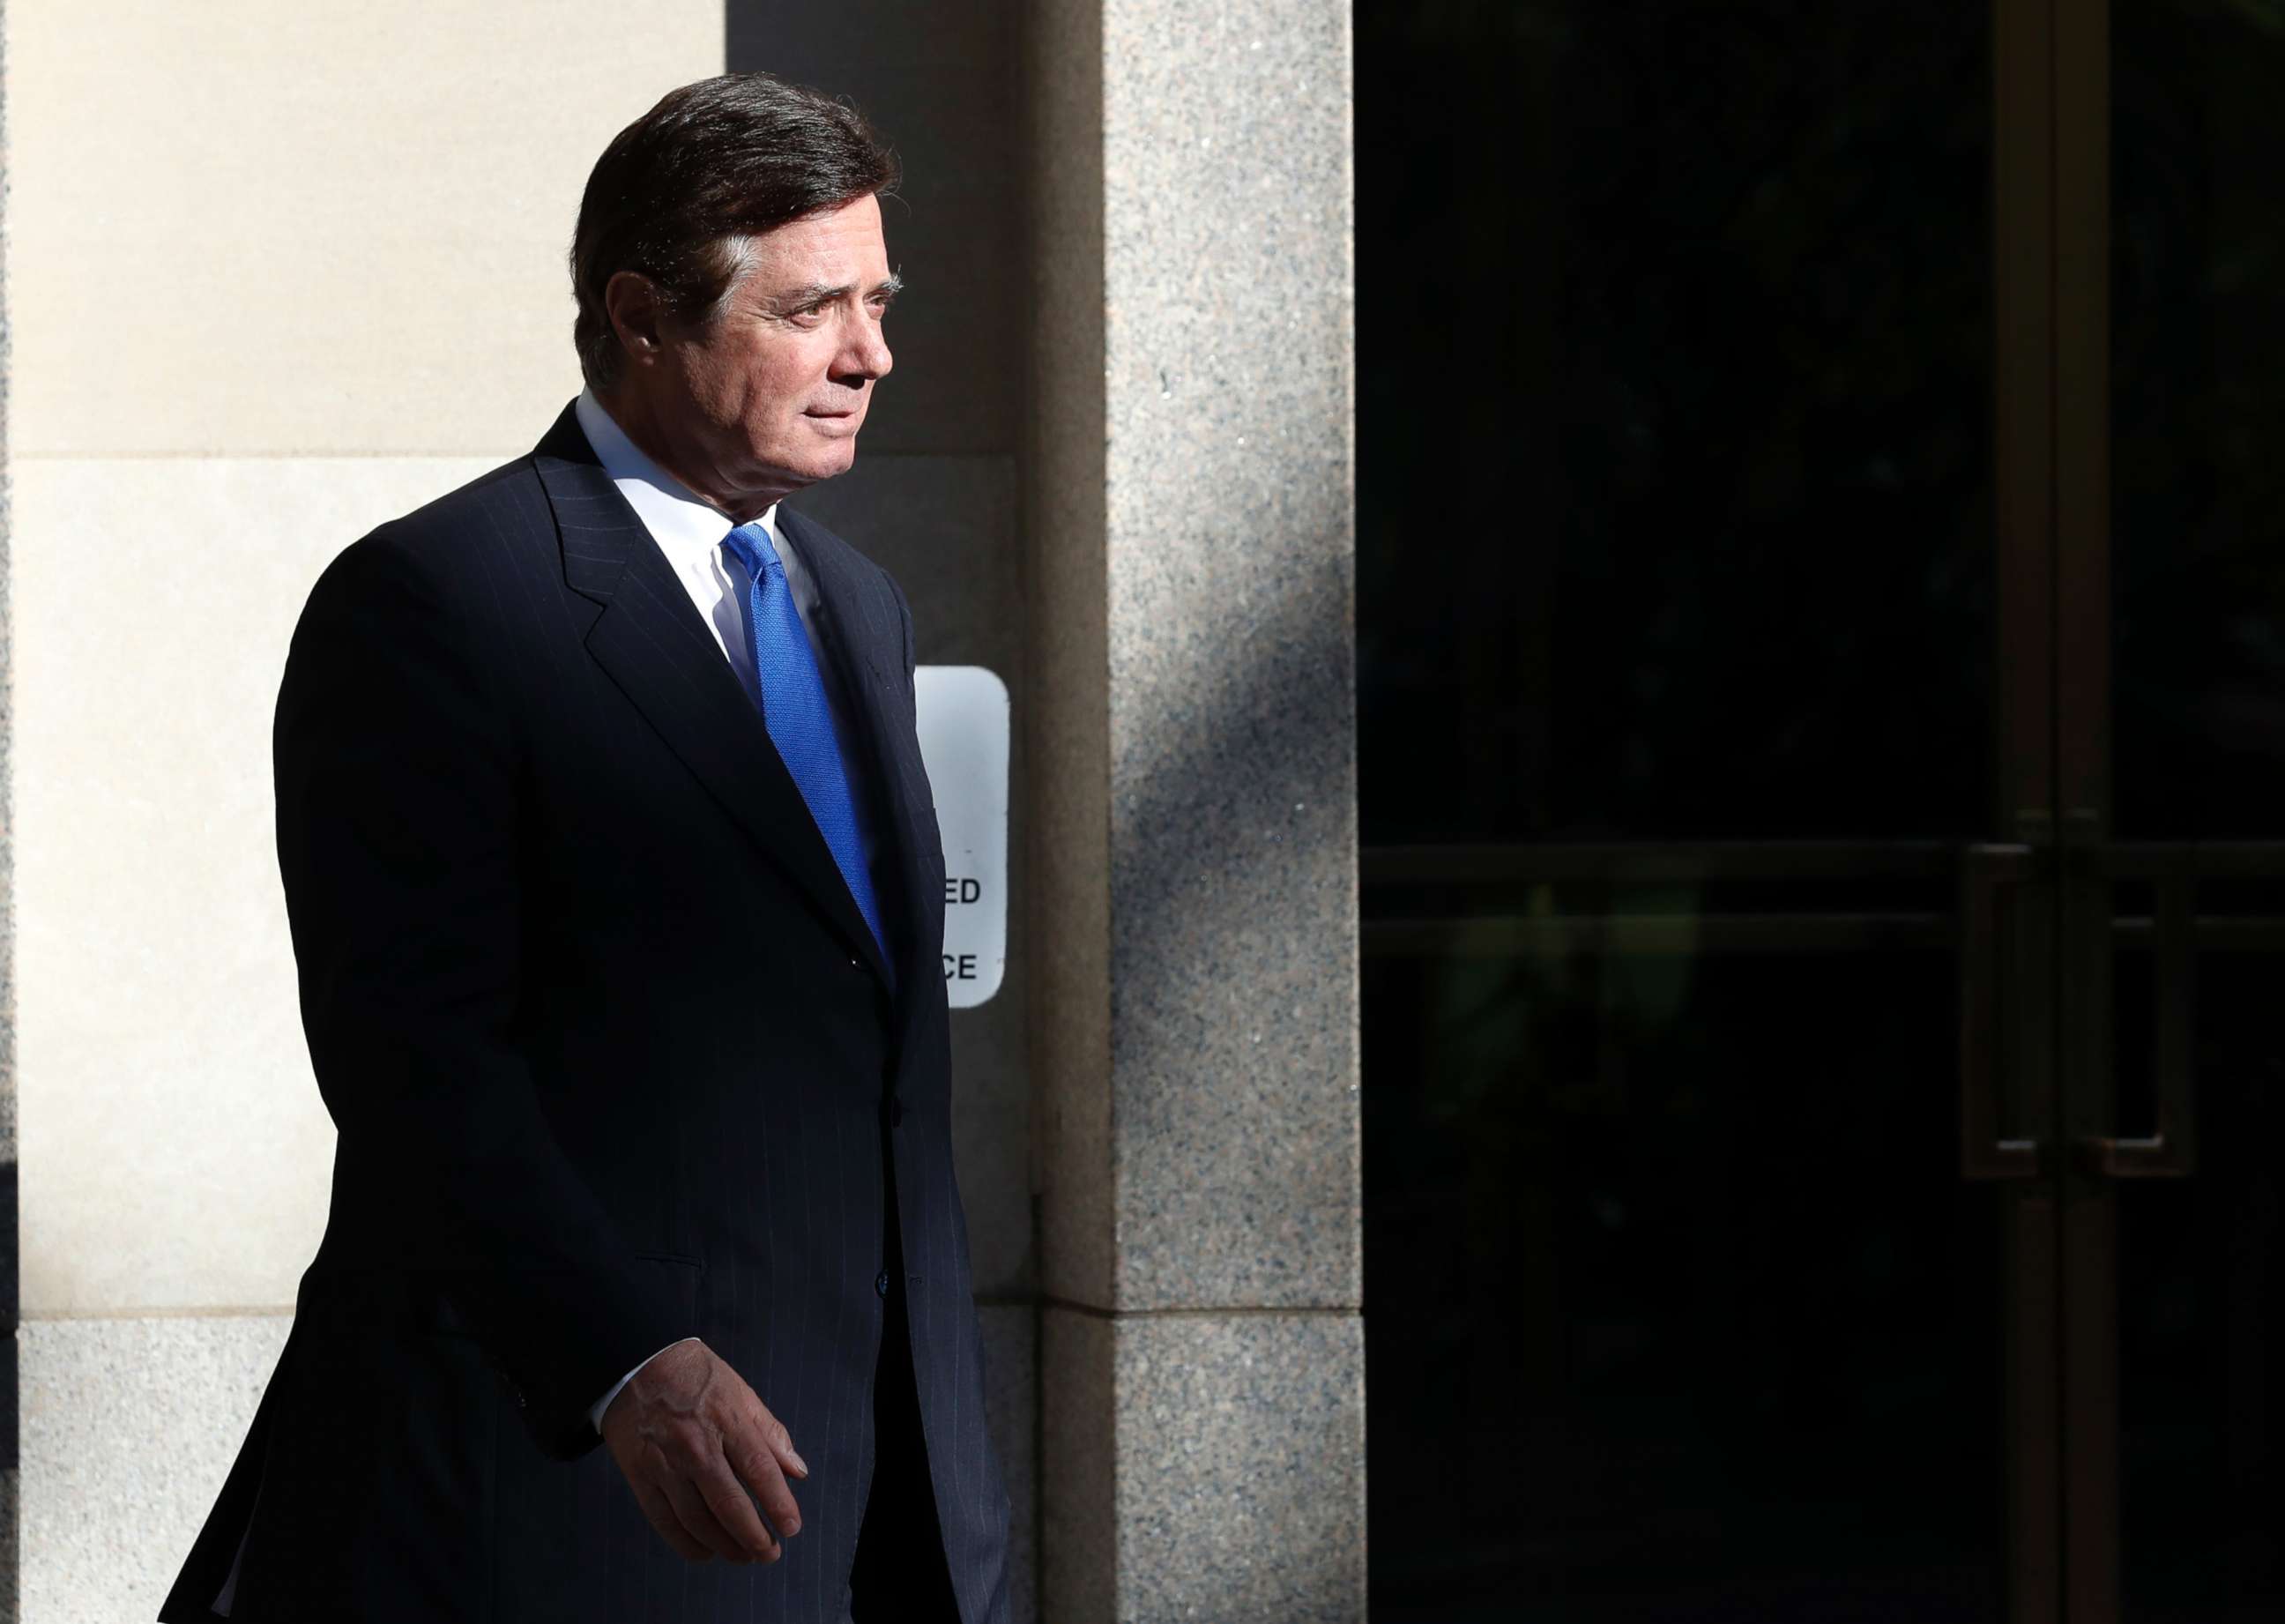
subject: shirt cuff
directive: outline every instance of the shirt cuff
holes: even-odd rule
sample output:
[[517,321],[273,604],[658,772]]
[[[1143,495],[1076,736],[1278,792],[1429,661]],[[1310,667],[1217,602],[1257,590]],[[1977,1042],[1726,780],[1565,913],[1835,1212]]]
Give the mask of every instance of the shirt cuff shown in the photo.
[[[613,1400],[637,1372],[667,1348],[663,1347],[648,1357],[619,1379],[589,1410],[590,1420],[597,1432],[601,1434],[602,1416]],[[679,1345],[682,1342],[700,1339],[695,1337],[681,1338],[666,1345],[670,1347]]]

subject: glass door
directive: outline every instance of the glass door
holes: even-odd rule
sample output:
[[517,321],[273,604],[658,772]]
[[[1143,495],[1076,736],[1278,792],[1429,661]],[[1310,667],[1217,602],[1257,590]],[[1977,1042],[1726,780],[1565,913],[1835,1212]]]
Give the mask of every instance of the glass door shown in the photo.
[[1364,903],[1366,1279],[1373,1618],[1404,1620],[2054,1620],[2061,1586],[2056,957],[2062,937],[2055,821],[2054,42],[2048,0],[1810,7],[1791,0],[1527,0],[1451,5],[1359,0],[1358,59],[1360,537],[1358,595]]
[[2066,19],[2061,297],[2078,318],[2060,330],[2061,781],[2072,847],[2066,1107],[2065,1395],[2070,1624],[2285,1618],[2285,1193],[2277,1168],[2285,1125],[2285,6],[2273,0],[2116,0]]
[[1361,0],[1357,9],[1361,472],[1358,586],[1365,949],[1366,1299],[1373,1615],[1377,1620],[2008,1620],[2009,1624],[2231,1624],[2285,1613],[2285,0],[2009,0],[1899,8],[1749,0]]

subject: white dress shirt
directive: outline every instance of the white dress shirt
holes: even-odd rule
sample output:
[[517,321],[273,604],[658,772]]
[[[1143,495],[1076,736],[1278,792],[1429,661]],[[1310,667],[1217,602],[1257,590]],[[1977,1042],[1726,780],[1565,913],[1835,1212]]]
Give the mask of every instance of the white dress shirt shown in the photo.
[[[748,647],[745,625],[749,577],[737,558],[721,545],[733,525],[726,517],[661,468],[631,440],[590,392],[584,389],[574,404],[577,421],[606,472],[629,502],[681,583],[751,698],[759,703],[758,687]],[[775,502],[759,517],[785,569],[795,608],[820,663],[852,787],[862,783],[850,753],[855,734],[819,629],[819,592],[797,549],[789,546],[776,522]]]
[[[661,468],[631,440],[589,390],[583,390],[574,405],[577,420],[606,473],[629,503],[682,584],[751,699],[759,706],[761,696],[746,637],[748,591],[751,580],[734,553],[722,545],[733,526],[730,520]],[[776,503],[760,516],[786,573],[792,600],[821,670],[848,782],[859,803],[860,840],[876,897],[885,896],[879,845],[863,808],[861,788],[869,778],[858,750],[859,731],[820,631],[819,600],[813,577],[776,524]],[[590,1408],[591,1421],[600,1433],[602,1413],[648,1357],[624,1376]]]

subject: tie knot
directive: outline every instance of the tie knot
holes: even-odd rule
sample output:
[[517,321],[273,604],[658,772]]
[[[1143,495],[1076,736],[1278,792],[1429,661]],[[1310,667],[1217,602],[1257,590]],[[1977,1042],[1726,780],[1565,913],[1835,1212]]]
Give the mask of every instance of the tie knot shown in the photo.
[[758,520],[734,528],[726,537],[724,543],[738,558],[751,579],[758,583],[769,570],[782,570],[782,566],[765,525]]

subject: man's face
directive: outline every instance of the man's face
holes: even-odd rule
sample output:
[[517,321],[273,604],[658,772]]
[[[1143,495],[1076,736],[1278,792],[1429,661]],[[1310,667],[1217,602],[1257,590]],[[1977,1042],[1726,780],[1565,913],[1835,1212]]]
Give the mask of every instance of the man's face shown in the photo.
[[659,361],[647,391],[662,435],[675,445],[683,476],[699,482],[702,494],[734,509],[750,507],[851,467],[875,381],[891,369],[882,323],[897,286],[887,262],[879,204],[869,194],[832,212],[785,224],[755,239],[753,265],[711,326],[661,322]]

